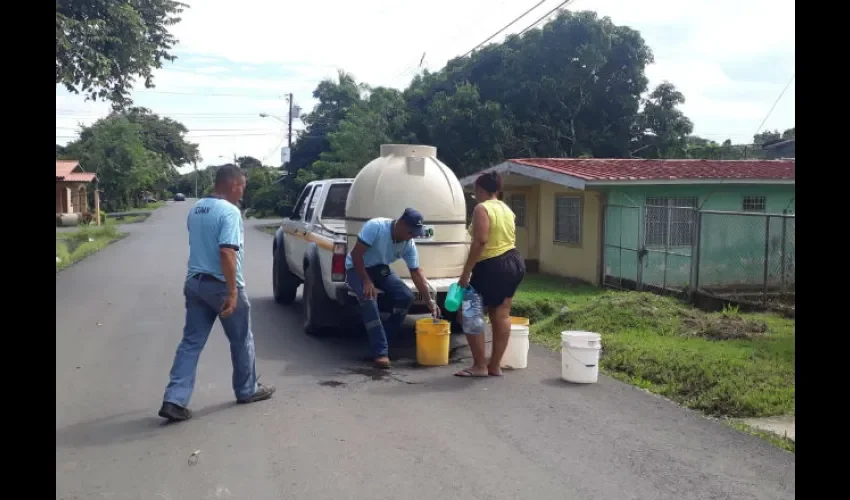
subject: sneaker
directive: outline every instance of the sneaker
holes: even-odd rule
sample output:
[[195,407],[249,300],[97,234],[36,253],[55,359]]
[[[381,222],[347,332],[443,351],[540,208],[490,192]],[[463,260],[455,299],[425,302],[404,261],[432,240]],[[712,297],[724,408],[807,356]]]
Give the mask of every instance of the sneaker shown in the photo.
[[170,402],[164,402],[158,414],[159,416],[172,422],[189,420],[192,417],[192,413],[189,409]]
[[242,404],[247,404],[265,400],[270,399],[276,390],[275,386],[266,386],[257,382],[257,389],[254,394],[246,398],[237,400],[237,403]]
[[376,367],[380,369],[389,369],[391,365],[391,363],[388,357],[386,356],[377,357],[374,361]]

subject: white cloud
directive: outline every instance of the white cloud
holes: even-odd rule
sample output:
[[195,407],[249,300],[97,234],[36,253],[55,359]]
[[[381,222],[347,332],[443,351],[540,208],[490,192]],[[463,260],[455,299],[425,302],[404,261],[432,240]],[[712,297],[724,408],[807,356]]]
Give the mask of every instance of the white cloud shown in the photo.
[[[433,0],[426,6],[391,0],[284,2],[277,0],[185,0],[190,5],[173,31],[180,40],[178,61],[156,73],[157,92],[136,92],[137,103],[185,122],[192,130],[206,161],[216,162],[219,155],[248,154],[276,162],[283,124],[256,116],[260,111],[284,117],[288,107],[283,97],[289,91],[306,111],[313,105],[311,93],[320,79],[334,76],[339,67],[372,85],[404,87],[419,69],[419,60],[425,52],[425,68],[437,70],[448,60],[469,50],[529,7],[529,0]],[[594,10],[618,24],[630,26],[640,31],[656,55],[656,63],[647,69],[651,87],[667,79],[676,85],[688,99],[683,109],[695,123],[695,133],[717,140],[748,142],[795,68],[795,6],[792,0],[575,0],[570,6],[575,10]],[[85,103],[57,88],[57,127],[73,127],[82,114],[85,124],[108,112],[108,105]],[[795,113],[794,87],[790,87],[764,127],[784,129],[794,125]],[[516,33],[560,2],[549,0],[507,31]],[[747,77],[748,64],[755,65],[760,57],[774,62],[770,72]],[[233,130],[231,137],[210,137],[216,132],[205,129]],[[69,131],[57,128],[57,141]],[[235,94],[230,96],[204,96],[196,94]],[[249,133],[268,133],[268,136],[245,136]],[[738,69],[730,75],[731,63]],[[75,116],[60,109],[76,111]]]

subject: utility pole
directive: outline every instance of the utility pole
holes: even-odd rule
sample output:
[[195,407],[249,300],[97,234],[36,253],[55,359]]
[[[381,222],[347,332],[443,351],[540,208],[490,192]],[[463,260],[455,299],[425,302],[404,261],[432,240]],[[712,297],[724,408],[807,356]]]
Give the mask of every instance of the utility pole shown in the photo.
[[287,171],[291,176],[291,168],[292,140],[293,104],[293,94],[289,92],[288,97],[289,104],[288,121],[288,144],[290,159],[289,165],[287,167]]
[[197,167],[197,160],[193,160],[195,175],[195,197],[197,200],[198,196],[198,179],[199,173]]

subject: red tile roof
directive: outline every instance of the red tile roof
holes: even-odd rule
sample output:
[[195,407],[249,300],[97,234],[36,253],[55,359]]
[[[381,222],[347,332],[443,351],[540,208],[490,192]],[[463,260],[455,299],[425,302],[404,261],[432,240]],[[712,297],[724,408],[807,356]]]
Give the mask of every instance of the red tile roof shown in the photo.
[[791,160],[688,160],[676,159],[654,160],[629,159],[537,158],[508,159],[508,161],[568,175],[588,181],[606,181],[655,180],[660,181],[683,180],[706,180],[710,179],[725,180],[795,180],[795,162]]
[[56,181],[75,182],[91,182],[96,179],[96,174],[85,172],[75,172],[79,167],[79,162],[75,160],[56,160]]
[[96,177],[96,173],[80,172],[76,172],[68,174],[62,180],[66,182],[92,182]]
[[79,166],[79,162],[74,160],[56,160],[56,177],[64,177],[72,172]]

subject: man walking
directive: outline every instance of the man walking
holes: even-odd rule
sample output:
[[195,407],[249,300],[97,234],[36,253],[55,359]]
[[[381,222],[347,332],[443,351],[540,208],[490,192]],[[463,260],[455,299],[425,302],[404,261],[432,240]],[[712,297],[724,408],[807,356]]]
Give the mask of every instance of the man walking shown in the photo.
[[186,316],[183,337],[177,349],[159,416],[172,421],[181,421],[191,418],[191,412],[187,407],[193,391],[198,361],[217,316],[229,341],[233,368],[232,384],[238,403],[250,403],[269,399],[275,391],[275,387],[262,385],[257,382],[253,336],[250,324],[250,304],[246,295],[242,266],[244,251],[244,231],[241,213],[237,205],[242,197],[246,184],[246,176],[240,168],[234,165],[226,165],[219,168],[215,178],[215,192],[210,196],[197,201],[191,209],[187,218],[190,252],[187,277],[184,286]]
[[[399,329],[415,298],[407,285],[388,267],[397,260],[404,259],[414,284],[423,297],[430,297],[426,278],[419,265],[419,257],[413,238],[425,236],[422,214],[409,207],[399,219],[375,218],[366,222],[358,235],[357,243],[346,259],[346,282],[358,298],[361,315],[369,337],[369,341],[375,365],[381,368],[389,368],[387,335],[392,335]],[[385,323],[381,321],[377,303],[377,288],[388,295],[393,307],[392,312]],[[434,300],[429,298],[428,307],[434,316],[439,316],[439,310]]]

